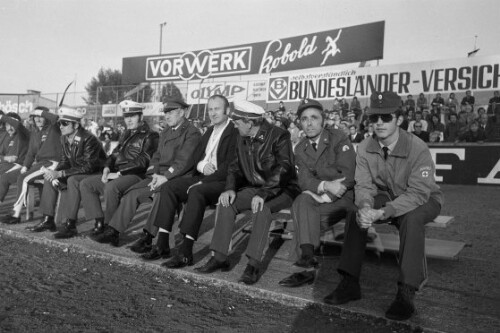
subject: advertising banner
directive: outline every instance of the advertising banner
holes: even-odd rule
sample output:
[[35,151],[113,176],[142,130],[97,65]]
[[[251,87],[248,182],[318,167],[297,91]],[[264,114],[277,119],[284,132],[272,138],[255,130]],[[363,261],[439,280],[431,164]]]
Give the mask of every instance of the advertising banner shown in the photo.
[[27,96],[19,95],[0,95],[0,109],[5,113],[11,112],[18,113],[22,116],[24,114],[29,114],[34,108],[38,103],[38,95],[25,95]]
[[466,184],[475,185],[479,184],[500,185],[500,145],[491,143],[478,144],[474,143],[468,144],[438,144],[430,145],[430,151],[436,166],[436,181],[448,184]]
[[193,51],[171,54],[124,58],[122,64],[122,84],[136,84],[146,81],[167,81],[192,80],[239,75],[264,74],[333,65],[366,61],[383,58],[384,35],[385,21],[371,23],[287,38],[263,42],[226,47]]
[[375,67],[367,67],[345,70],[298,74],[282,76],[273,76],[268,79],[267,102],[286,101],[297,101],[304,98],[312,98],[320,100],[337,98],[362,97],[368,97],[375,91],[393,91],[403,96],[422,92],[425,94],[444,93],[469,90],[478,91],[495,90],[499,89],[500,73],[500,55],[495,56],[479,57],[427,62]]
[[117,115],[118,110],[119,108],[121,112],[121,108],[116,104],[104,104],[106,105],[102,105],[102,117],[116,117]]
[[267,81],[261,81],[222,82],[203,83],[198,84],[192,83],[188,84],[187,101],[188,104],[205,104],[210,96],[215,94],[222,95],[230,99],[243,99],[251,101],[260,100],[265,100],[266,94]]

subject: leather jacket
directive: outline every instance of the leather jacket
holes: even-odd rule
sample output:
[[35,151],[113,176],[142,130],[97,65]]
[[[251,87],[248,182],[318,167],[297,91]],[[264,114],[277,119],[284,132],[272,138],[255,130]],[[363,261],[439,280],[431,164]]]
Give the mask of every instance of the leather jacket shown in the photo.
[[259,188],[257,195],[267,201],[286,191],[294,198],[299,192],[293,153],[291,143],[290,134],[287,130],[271,125],[264,121],[255,137],[254,138],[238,136],[236,147],[236,158],[229,167],[228,175],[226,181],[226,190],[232,190],[236,191],[244,187],[254,187]]
[[156,132],[151,130],[149,126],[145,121],[134,131],[130,130],[126,130],[120,138],[117,146],[106,160],[105,167],[107,167],[113,172],[119,172],[123,175],[130,174],[136,174],[141,176],[145,174],[150,162],[151,157],[157,149],[159,134]]
[[66,178],[78,174],[91,174],[100,171],[102,165],[106,157],[106,156],[101,143],[93,134],[80,127],[77,132],[72,143],[69,143],[67,136],[62,136],[61,139],[62,148],[61,159],[55,171],[62,171],[62,178]]

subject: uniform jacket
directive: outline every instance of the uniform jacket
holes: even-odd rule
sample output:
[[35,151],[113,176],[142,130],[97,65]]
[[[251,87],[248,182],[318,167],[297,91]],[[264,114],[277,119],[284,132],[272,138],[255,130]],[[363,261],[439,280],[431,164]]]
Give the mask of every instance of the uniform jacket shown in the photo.
[[[21,122],[14,118],[12,118],[6,115],[2,115],[2,121],[8,124],[16,129],[16,132],[11,138],[8,134],[4,141],[0,152],[0,157],[7,156],[17,156],[17,160],[12,163],[2,162],[0,163],[12,164],[11,167],[15,164],[22,164],[27,154],[30,137],[29,131],[25,128]],[[9,166],[7,170],[11,168]]]
[[61,154],[61,134],[59,125],[57,124],[58,116],[46,111],[42,111],[42,117],[46,119],[46,123],[41,130],[35,129],[31,133],[28,151],[24,161],[23,165],[29,169],[34,162],[49,161],[59,161]]
[[100,141],[91,133],[82,128],[79,128],[71,145],[69,142],[67,136],[62,136],[61,139],[62,151],[60,161],[55,171],[62,171],[63,174],[61,178],[66,178],[78,174],[91,174],[99,171],[106,157]]
[[[237,130],[234,126],[234,124],[231,120],[222,133],[218,144],[217,153],[217,171],[210,175],[206,176],[196,170],[194,175],[200,178],[198,179],[204,183],[216,181],[225,181],[227,176],[229,164],[235,159],[236,142],[239,135]],[[205,151],[214,128],[212,125],[207,130],[201,139],[201,143],[198,146],[194,155],[195,165],[197,165],[205,156]]]
[[130,130],[126,130],[120,138],[118,144],[106,161],[105,166],[109,168],[112,172],[119,172],[123,175],[131,174],[144,175],[146,172],[152,156],[157,149],[159,136],[157,132],[151,130],[147,123],[143,122],[135,131]]
[[443,196],[434,179],[435,166],[428,148],[426,144],[412,134],[399,129],[399,138],[393,151],[386,160],[378,141],[371,137],[366,139],[358,146],[355,177],[356,182],[355,189],[355,204],[361,209],[366,202],[373,208],[374,197],[379,192],[386,192],[393,201],[387,202],[385,209],[385,218],[401,216],[424,204],[432,197],[439,203],[443,205]]
[[174,132],[168,125],[160,135],[158,147],[152,158],[150,163],[153,167],[154,173],[163,175],[168,179],[170,179],[190,173],[191,175],[194,165],[194,152],[200,142],[201,134],[197,128],[185,119]]
[[[318,193],[318,186],[323,181],[330,181],[346,177],[343,183],[348,189],[344,195],[354,200],[353,190],[356,154],[349,139],[341,130],[331,129],[329,130],[325,129],[321,134],[318,146],[315,152],[312,146],[309,139],[305,138],[299,143],[295,149],[296,164],[298,169],[298,178],[300,189],[303,191],[308,190],[314,193]],[[334,201],[338,200],[338,197],[329,194],[329,197]]]
[[298,193],[298,187],[296,181],[296,174],[290,137],[290,133],[286,130],[272,125],[264,121],[255,137],[254,138],[238,136],[236,146],[236,158],[230,163],[228,174],[226,181],[226,190],[237,190],[244,187],[252,187],[259,188],[257,194],[266,201],[286,191],[293,197]]

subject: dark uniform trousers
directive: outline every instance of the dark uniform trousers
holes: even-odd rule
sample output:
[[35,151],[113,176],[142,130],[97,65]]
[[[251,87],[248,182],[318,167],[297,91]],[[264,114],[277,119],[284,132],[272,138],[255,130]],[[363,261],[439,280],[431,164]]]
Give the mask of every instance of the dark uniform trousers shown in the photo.
[[[425,262],[425,225],[435,219],[439,214],[441,207],[439,203],[431,197],[428,202],[403,215],[393,219],[390,223],[395,225],[399,231],[400,244],[399,249],[399,268],[400,272],[398,282],[406,284],[418,289],[426,279]],[[338,268],[339,272],[346,272],[354,276],[359,278],[366,245],[367,230],[359,227],[356,221],[356,212],[347,213],[348,227],[340,261]],[[374,209],[380,209],[389,199],[385,196],[375,196],[375,200]]]
[[[93,176],[89,177],[81,181],[80,186],[80,190],[86,219],[104,218],[104,223],[108,224],[116,211],[125,192],[132,186],[143,179],[137,175],[123,175],[106,183],[102,183],[102,174]],[[100,195],[103,195],[104,203],[106,208],[104,213],[101,204]]]
[[[251,203],[252,199],[257,193],[259,188],[243,188],[236,194],[236,198],[232,205],[225,207],[219,204],[216,211],[215,224],[214,232],[211,244],[210,249],[225,255],[229,255],[230,247],[236,216],[240,212],[251,209]],[[247,257],[260,261],[269,238],[269,231],[272,220],[272,214],[286,208],[288,208],[292,205],[293,199],[288,193],[282,192],[281,194],[265,203],[262,210],[252,215],[252,231],[246,253]]]
[[151,191],[148,185],[153,179],[149,177],[133,185],[127,190],[125,192],[115,213],[109,222],[109,225],[119,232],[124,232],[133,219],[138,208],[142,203],[151,202],[153,194],[155,194],[160,190]]
[[[188,188],[192,185],[198,182],[196,178],[188,177],[181,177],[168,182],[162,186],[159,195],[155,196],[152,212],[149,216],[146,230],[154,235],[155,228],[151,228],[151,225],[161,228],[171,232],[179,205],[186,202],[182,220],[179,225],[181,234],[192,236],[196,241],[204,216],[206,206],[216,204],[220,195],[223,191],[225,187],[225,181],[203,183],[192,187],[188,193]],[[155,209],[157,214],[152,214]]]
[[[82,180],[90,176],[89,174],[79,174],[68,177],[66,185],[66,190],[62,190],[59,208],[60,216],[62,220],[69,219],[77,219],[81,198],[79,185]],[[57,199],[61,185],[54,187],[51,182],[45,181],[43,188],[40,207],[41,205],[42,214],[50,216],[55,216],[55,211]]]
[[319,203],[307,194],[300,194],[293,203],[291,213],[296,234],[297,245],[307,244],[311,244],[315,247],[320,246],[320,237],[322,232],[331,225],[336,223],[346,216],[347,212],[357,210],[351,198],[344,196],[336,201],[331,203]]

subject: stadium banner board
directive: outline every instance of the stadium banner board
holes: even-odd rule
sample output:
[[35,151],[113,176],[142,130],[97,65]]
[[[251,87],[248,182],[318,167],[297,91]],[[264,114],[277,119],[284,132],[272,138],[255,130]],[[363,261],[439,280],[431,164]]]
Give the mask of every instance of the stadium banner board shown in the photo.
[[116,117],[119,109],[121,109],[118,104],[105,104],[103,105],[102,106],[102,117]]
[[383,58],[384,35],[385,21],[370,23],[292,37],[242,45],[160,55],[156,55],[122,58],[122,84],[136,84],[146,81],[184,81],[240,75],[268,74],[279,72],[368,61]]
[[38,105],[38,95],[14,95],[2,94],[0,97],[0,109],[5,113],[11,112],[18,113],[24,119],[23,115],[26,115],[33,111],[34,107]]
[[231,100],[234,99],[242,99],[250,101],[262,101],[266,99],[267,87],[267,81],[263,80],[258,81],[217,81],[210,83],[198,83],[200,84],[193,83],[188,85],[187,94],[187,104],[206,104],[209,97],[216,94],[224,96]]
[[288,101],[298,101],[304,98],[311,98],[321,100],[330,100],[336,98],[369,97],[373,91],[393,91],[403,96],[422,92],[425,94],[446,93],[470,90],[477,91],[498,90],[500,82],[500,55],[489,56],[446,60],[375,67],[365,67],[323,72],[298,73],[292,75],[272,76],[268,78],[268,89],[267,102]]
[[500,185],[500,144],[490,143],[477,144],[479,143],[451,144],[442,143],[438,144],[430,144],[429,146],[432,157],[436,165],[436,181],[440,183],[449,184],[474,185]]

